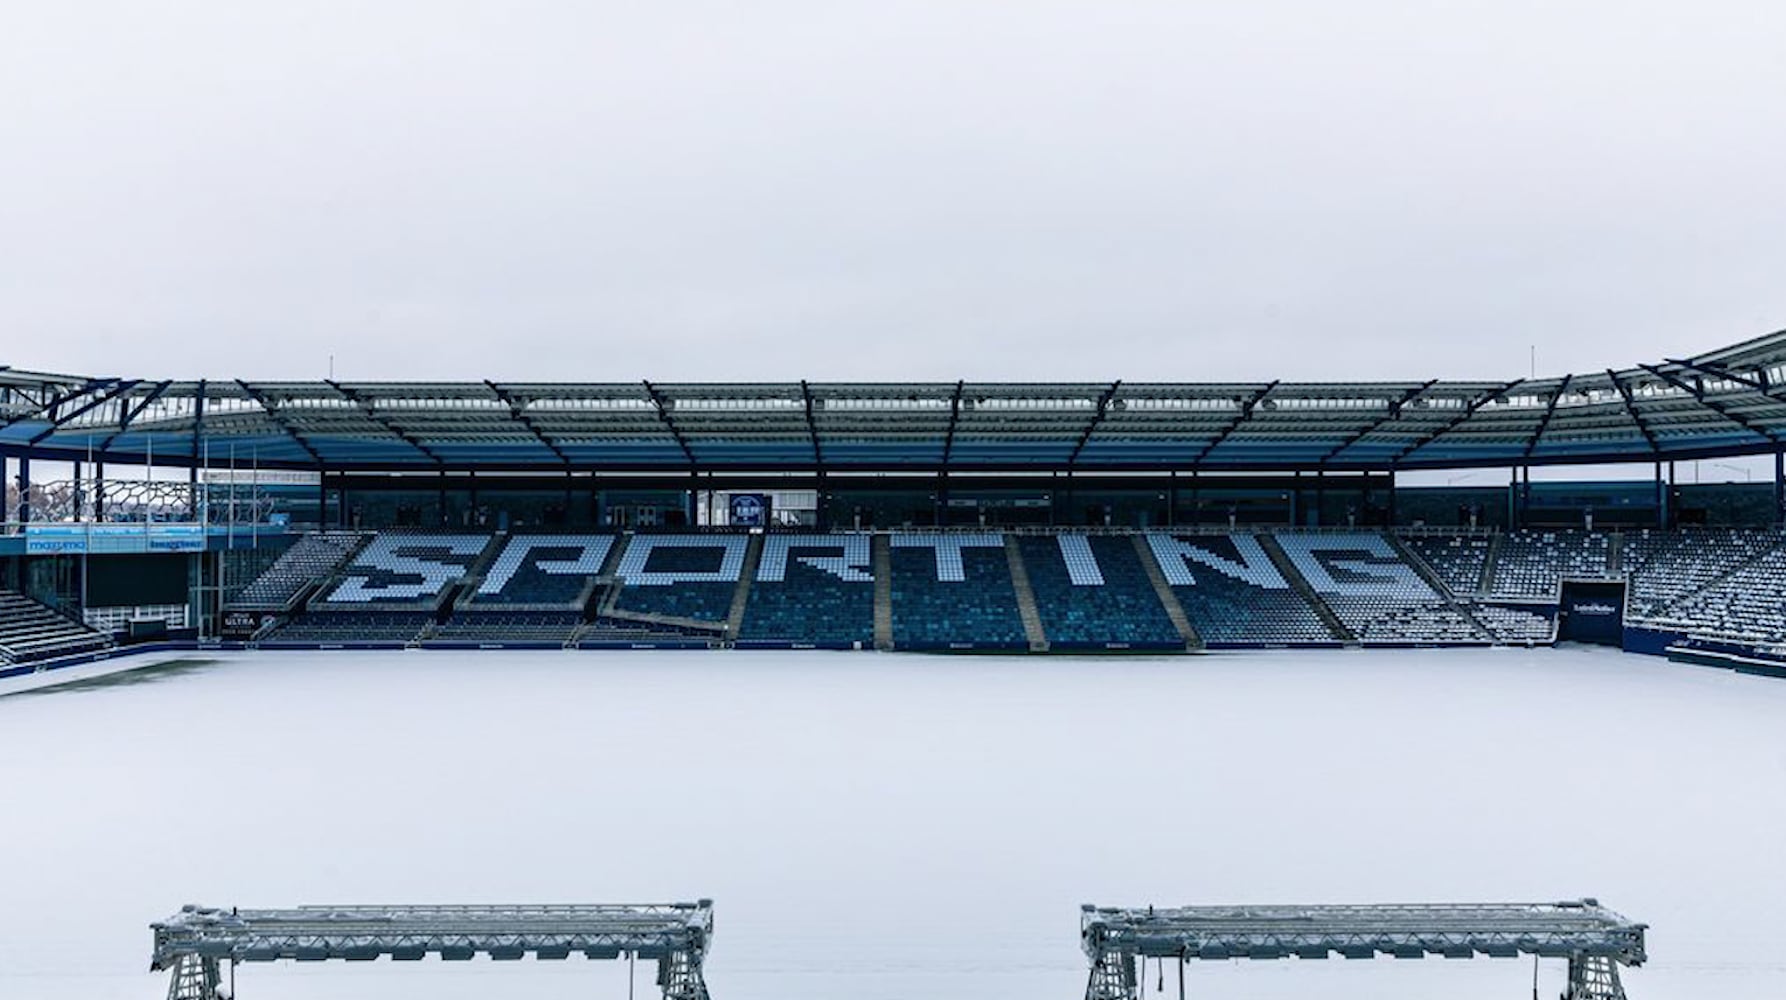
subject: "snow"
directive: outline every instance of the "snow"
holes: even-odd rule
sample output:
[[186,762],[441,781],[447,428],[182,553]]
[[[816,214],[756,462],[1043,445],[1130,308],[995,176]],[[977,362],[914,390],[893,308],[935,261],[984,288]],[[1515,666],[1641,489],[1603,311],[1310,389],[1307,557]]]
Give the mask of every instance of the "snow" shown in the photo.
[[[0,700],[0,998],[114,1000],[162,996],[164,978],[146,973],[150,923],[188,902],[250,906],[353,902],[602,901],[715,898],[717,931],[707,974],[717,1000],[1077,999],[1085,981],[1077,937],[1079,904],[1541,900],[1589,896],[1650,925],[1650,964],[1625,976],[1635,1000],[1778,998],[1786,981],[1786,683],[1595,649],[1257,652],[1160,659],[939,657],[838,653],[233,653]],[[626,996],[624,963],[249,965],[239,979],[246,1000]],[[1197,963],[1186,970],[1192,997],[1499,1000],[1530,995],[1531,960]],[[1544,996],[1561,991],[1561,963],[1544,963]],[[654,996],[648,965],[639,966],[638,996]]]

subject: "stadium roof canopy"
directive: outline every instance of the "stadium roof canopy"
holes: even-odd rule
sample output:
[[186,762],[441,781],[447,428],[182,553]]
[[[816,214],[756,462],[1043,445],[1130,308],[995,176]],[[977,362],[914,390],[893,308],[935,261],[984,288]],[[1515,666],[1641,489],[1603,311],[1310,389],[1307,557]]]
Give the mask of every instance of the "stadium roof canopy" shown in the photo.
[[1510,381],[1179,383],[808,383],[746,384],[247,381],[169,381],[53,375],[0,368],[0,452],[45,458],[186,464],[198,459],[327,470],[922,471],[1371,470],[1679,460],[1776,452],[1786,436],[1786,330],[1704,355],[1623,369]]

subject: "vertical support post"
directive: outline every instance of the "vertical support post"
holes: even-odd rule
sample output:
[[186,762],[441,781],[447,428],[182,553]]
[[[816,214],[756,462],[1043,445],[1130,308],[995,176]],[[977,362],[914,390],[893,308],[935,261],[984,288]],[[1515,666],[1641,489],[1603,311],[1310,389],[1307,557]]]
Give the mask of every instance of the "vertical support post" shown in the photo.
[[1388,473],[1387,527],[1393,529],[1397,523],[1397,499],[1396,472],[1392,465]]
[[1773,523],[1776,528],[1786,525],[1786,447],[1776,451],[1774,457],[1774,512]]
[[9,475],[10,459],[5,455],[0,453],[0,533],[5,533],[7,529],[4,525],[12,519],[11,509],[7,499],[10,495],[9,484]]
[[1569,988],[1564,1000],[1627,1000],[1619,978],[1616,964],[1612,958],[1604,956],[1587,956],[1579,954],[1571,957],[1569,964]]
[[188,954],[178,958],[171,974],[167,1000],[216,1000],[218,986],[220,982],[218,959]]
[[1666,509],[1666,494],[1663,475],[1663,466],[1660,460],[1654,462],[1654,475],[1655,503],[1657,510],[1657,528],[1666,528],[1667,524]]
[[196,524],[201,521],[201,506],[199,496],[199,471],[204,441],[204,427],[206,392],[206,382],[201,379],[194,403],[194,431],[190,458],[188,479],[189,495],[189,519]]
[[18,520],[23,523],[31,521],[30,491],[31,493],[30,460],[29,455],[21,455],[18,460],[18,476],[17,480],[18,496]]
[[318,503],[317,524],[319,530],[323,530],[329,527],[326,514],[327,498],[326,468],[319,467],[318,472],[317,505]]
[[659,962],[658,983],[663,992],[664,1000],[709,1000],[709,993],[703,977],[699,956],[690,952],[678,950]]
[[1133,957],[1107,951],[1102,953],[1094,963],[1089,974],[1085,1000],[1139,1000],[1138,977]]

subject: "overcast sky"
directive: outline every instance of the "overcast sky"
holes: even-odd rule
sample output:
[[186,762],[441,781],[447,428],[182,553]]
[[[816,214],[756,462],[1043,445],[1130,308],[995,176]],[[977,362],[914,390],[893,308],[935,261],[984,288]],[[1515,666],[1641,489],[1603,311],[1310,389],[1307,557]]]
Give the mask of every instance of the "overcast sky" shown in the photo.
[[1523,376],[1534,343],[1541,375],[1696,353],[1786,326],[1786,8],[1779,3],[973,3],[163,3],[13,3],[0,30],[0,364],[125,376],[323,377],[332,353],[339,378],[677,379],[1227,379]]

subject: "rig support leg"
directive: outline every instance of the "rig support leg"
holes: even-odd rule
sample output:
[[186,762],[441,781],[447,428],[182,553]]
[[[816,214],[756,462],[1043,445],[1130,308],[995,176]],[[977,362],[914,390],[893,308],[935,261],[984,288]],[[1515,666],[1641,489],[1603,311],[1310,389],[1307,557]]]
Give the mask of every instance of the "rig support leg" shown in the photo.
[[172,970],[167,1000],[217,1000],[220,980],[218,959],[191,955],[182,955]]
[[1626,994],[1619,979],[1616,962],[1611,957],[1575,955],[1571,958],[1569,964],[1569,990],[1566,1000],[1626,1000]]
[[1115,952],[1104,952],[1093,965],[1090,972],[1084,1000],[1138,1000],[1138,981],[1134,958]]
[[699,956],[686,951],[675,951],[659,963],[658,978],[665,1000],[709,1000],[709,992],[704,980]]

